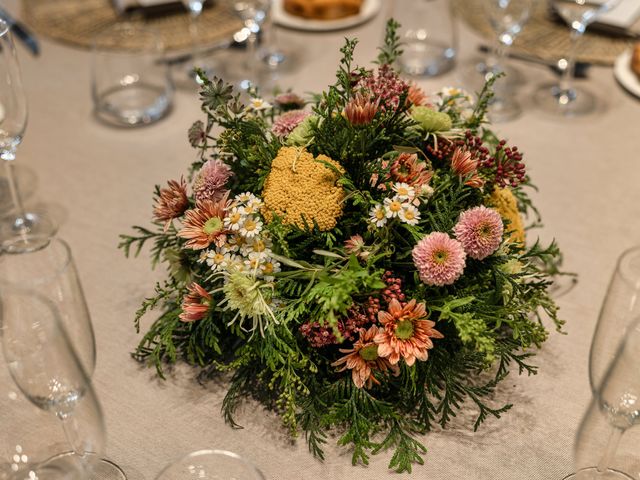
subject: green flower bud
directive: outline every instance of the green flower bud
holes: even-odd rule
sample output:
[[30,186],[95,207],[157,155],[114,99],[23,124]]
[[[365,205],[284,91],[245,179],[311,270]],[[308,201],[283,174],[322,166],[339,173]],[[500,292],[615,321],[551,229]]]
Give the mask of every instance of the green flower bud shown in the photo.
[[289,146],[305,146],[313,139],[313,129],[317,126],[319,119],[316,115],[310,115],[303,120],[299,125],[294,128],[287,138],[286,144]]
[[430,133],[446,131],[450,130],[452,127],[452,120],[445,112],[439,112],[425,106],[417,106],[412,109],[410,114],[412,119],[420,125],[425,131]]

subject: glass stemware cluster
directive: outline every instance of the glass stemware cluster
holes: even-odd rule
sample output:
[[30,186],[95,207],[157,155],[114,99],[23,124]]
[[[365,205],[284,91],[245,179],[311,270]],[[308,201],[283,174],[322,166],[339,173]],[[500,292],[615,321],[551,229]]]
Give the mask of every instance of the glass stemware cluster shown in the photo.
[[[13,248],[24,249],[37,248],[57,232],[57,226],[50,216],[43,212],[27,211],[24,206],[18,187],[14,170],[17,149],[21,142],[27,125],[27,104],[15,47],[9,27],[4,20],[0,19],[0,155],[6,170],[7,185],[13,205],[13,211],[0,220],[0,252],[4,246],[5,241],[11,240]],[[22,238],[21,242],[12,241],[17,237]]]

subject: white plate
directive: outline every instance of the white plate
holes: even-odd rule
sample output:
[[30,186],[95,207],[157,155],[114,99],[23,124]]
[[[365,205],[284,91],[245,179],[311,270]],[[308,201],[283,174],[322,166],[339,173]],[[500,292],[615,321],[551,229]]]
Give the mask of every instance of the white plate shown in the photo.
[[344,29],[356,26],[365,22],[371,19],[380,11],[382,4],[382,0],[364,0],[359,14],[335,20],[313,20],[295,16],[290,14],[284,10],[283,0],[274,0],[272,6],[273,21],[279,25],[285,27],[295,29],[311,31],[328,31]]
[[630,65],[632,53],[632,50],[627,50],[617,57],[614,64],[614,76],[624,88],[635,96],[640,97],[640,79],[631,69]]

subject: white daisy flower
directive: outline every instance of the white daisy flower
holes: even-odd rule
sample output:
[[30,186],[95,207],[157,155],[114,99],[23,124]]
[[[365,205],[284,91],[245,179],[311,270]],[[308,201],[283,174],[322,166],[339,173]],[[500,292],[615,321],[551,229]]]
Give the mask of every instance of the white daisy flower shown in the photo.
[[271,104],[265,100],[261,98],[252,98],[250,101],[248,108],[257,111],[265,110],[271,108]]
[[385,214],[387,218],[393,218],[398,216],[403,207],[403,203],[401,199],[396,196],[392,198],[386,198],[384,201],[384,206]]
[[244,192],[235,196],[234,199],[237,202],[241,204],[246,204],[254,198],[255,198],[255,195],[250,192]]
[[272,275],[281,271],[281,264],[273,259],[269,259],[268,261],[263,262],[260,266],[261,272],[264,277],[266,281],[272,281],[276,278]]
[[255,238],[247,244],[246,255],[250,258],[256,258],[260,259],[265,258],[271,255],[271,242],[269,239],[259,238]]
[[392,188],[396,193],[397,198],[401,200],[408,200],[412,199],[415,195],[415,189],[411,186],[406,183],[402,183],[398,182],[398,183],[393,184]]
[[382,204],[378,204],[370,210],[370,221],[377,227],[381,227],[385,225],[387,221],[385,210]]
[[259,207],[256,207],[254,203],[249,202],[247,205],[242,205],[244,206],[239,207],[239,211],[245,216],[257,214],[259,211]]
[[217,271],[224,270],[228,267],[231,257],[231,253],[223,253],[219,251],[208,251],[206,263],[210,267],[212,271]]
[[202,251],[201,251],[198,259],[198,263],[202,263],[206,261],[209,253],[211,252],[208,250],[204,250]]
[[232,231],[238,231],[245,220],[245,216],[241,209],[244,207],[233,207],[227,214],[224,219],[223,223],[226,228]]
[[262,271],[260,267],[261,267],[261,260],[259,259],[245,259],[243,262],[245,271],[250,272],[253,274],[261,274]]
[[410,225],[416,225],[420,219],[420,213],[418,209],[414,205],[410,204],[404,204],[401,211],[399,215],[400,220]]
[[246,238],[250,238],[256,236],[261,232],[263,225],[262,221],[257,218],[252,216],[248,216],[243,223],[239,231],[240,235]]
[[242,272],[246,270],[244,263],[244,259],[239,255],[231,254],[227,262],[227,271],[238,271]]

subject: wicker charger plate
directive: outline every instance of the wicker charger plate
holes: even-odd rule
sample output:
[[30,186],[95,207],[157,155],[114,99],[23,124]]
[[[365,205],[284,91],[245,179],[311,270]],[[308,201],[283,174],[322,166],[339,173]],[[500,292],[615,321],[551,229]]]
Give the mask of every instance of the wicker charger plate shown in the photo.
[[[161,16],[145,17],[141,15],[132,15],[118,18],[110,0],[23,0],[24,20],[38,33],[71,45],[88,48],[92,46],[94,35],[107,27],[126,21],[151,27],[161,35],[166,50],[183,50],[191,47],[192,42],[189,30],[189,18],[187,14],[177,13]],[[202,11],[198,26],[201,45],[212,44],[230,37],[241,28],[241,22],[231,10],[220,4],[215,5]],[[124,50],[134,50],[140,47],[135,41],[119,46]]]
[[[514,50],[527,55],[533,56],[545,61],[554,62],[561,58],[566,56],[570,46],[569,27],[563,24],[550,19],[547,2],[542,0],[537,2],[532,16],[513,45]],[[579,61],[605,65],[613,65],[615,58],[628,48],[632,42],[628,39],[591,32],[588,30],[582,42],[578,54]],[[457,14],[473,29],[489,40],[495,39],[495,34],[488,21],[483,5],[484,0],[453,0]]]

